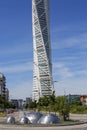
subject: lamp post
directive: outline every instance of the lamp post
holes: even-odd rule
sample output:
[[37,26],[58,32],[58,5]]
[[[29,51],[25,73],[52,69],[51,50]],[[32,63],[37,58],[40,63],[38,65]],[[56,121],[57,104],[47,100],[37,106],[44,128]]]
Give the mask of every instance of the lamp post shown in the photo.
[[54,83],[57,83],[59,81],[53,81],[53,94],[55,94]]

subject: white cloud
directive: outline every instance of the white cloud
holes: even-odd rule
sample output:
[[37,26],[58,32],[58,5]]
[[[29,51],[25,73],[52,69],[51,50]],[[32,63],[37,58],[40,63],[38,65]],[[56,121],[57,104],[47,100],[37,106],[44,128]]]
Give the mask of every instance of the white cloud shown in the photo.
[[66,32],[64,33],[68,32],[69,33],[74,32],[78,32],[76,33],[81,32],[87,32],[87,27],[86,29],[87,23],[83,23],[83,25],[82,27],[82,23],[78,22],[80,23],[76,23],[72,24],[73,23],[63,24],[62,22],[62,25],[60,24],[59,23],[57,27],[52,26],[51,28],[52,28],[51,32],[56,34],[59,33],[63,33]]
[[56,91],[56,95],[72,94],[87,94],[87,78],[86,80],[87,76],[87,69],[83,68],[79,70],[75,69],[77,70],[75,70],[71,67],[66,66],[66,63],[62,62],[57,62],[59,63],[54,63],[53,66],[53,76],[58,82],[54,84],[55,90]]
[[74,77],[76,78],[59,81],[58,83],[55,83],[55,87],[56,95],[72,94],[87,94],[87,79],[85,78],[86,79],[81,79]]
[[26,63],[21,63],[13,65],[11,65],[0,67],[1,72],[4,73],[15,73],[27,71],[31,71],[33,69],[32,64],[32,62],[24,62]]
[[53,75],[57,77],[58,75],[59,79],[63,79],[70,78],[74,76],[73,72],[69,69],[71,68],[66,67],[64,63],[54,63],[53,66]]
[[[23,53],[30,52],[33,50],[32,45],[32,43],[14,43],[14,44],[2,47],[0,51],[0,55],[5,56],[3,55],[8,55],[19,54]],[[9,46],[10,46],[10,47],[9,48]]]
[[[78,60],[78,56],[77,55],[71,56],[73,55],[69,56],[59,57],[61,61],[69,61],[74,60]],[[72,63],[67,63],[70,64],[74,64]]]
[[13,84],[13,86],[14,87],[10,88],[10,98],[13,99],[11,98],[16,99],[25,99],[26,97],[30,97],[32,94],[32,82],[30,81],[22,81],[21,83],[17,84]]
[[2,62],[0,62],[0,65],[7,65],[11,64],[9,65],[14,64],[25,63],[29,61],[31,59],[20,59],[16,60],[18,59],[15,60],[11,59],[13,60]]
[[83,70],[85,69],[81,70],[78,71],[77,69],[76,74],[77,75],[79,75],[84,78],[85,77],[87,77],[87,69]]
[[83,48],[87,48],[87,33],[82,33],[82,34],[75,36],[77,35],[73,36],[70,36],[66,38],[64,38],[60,39],[62,40],[58,39],[58,36],[55,43],[55,41],[52,42],[52,49],[61,49],[74,47]]

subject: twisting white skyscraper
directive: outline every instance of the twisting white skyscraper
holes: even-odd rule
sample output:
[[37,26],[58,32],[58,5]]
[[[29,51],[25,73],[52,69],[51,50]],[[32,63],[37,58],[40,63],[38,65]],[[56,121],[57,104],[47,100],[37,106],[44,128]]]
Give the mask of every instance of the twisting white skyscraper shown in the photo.
[[33,45],[34,59],[34,63],[33,80],[33,90],[32,99],[38,101],[39,98],[44,96],[48,96],[52,94],[53,93],[52,76],[52,71],[51,54],[50,37],[49,20],[49,0],[32,0],[32,20],[33,36]]

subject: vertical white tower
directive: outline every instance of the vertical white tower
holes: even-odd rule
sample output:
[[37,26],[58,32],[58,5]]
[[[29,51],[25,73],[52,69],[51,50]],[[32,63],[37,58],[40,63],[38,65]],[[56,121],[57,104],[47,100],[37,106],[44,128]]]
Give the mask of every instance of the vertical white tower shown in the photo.
[[50,37],[49,19],[49,0],[32,0],[32,20],[33,36],[33,49],[34,59],[34,63],[33,80],[33,90],[32,99],[38,101],[39,98],[44,96],[48,96],[52,94],[53,93],[52,80],[52,71],[51,54]]

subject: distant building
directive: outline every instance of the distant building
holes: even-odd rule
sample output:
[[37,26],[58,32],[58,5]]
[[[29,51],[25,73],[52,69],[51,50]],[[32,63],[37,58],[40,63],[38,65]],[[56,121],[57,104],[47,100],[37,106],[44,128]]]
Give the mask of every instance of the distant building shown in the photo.
[[21,109],[23,108],[23,99],[18,99],[18,108]]
[[87,105],[87,95],[82,95],[81,97],[80,95],[80,100],[82,104],[83,105]]
[[27,97],[26,100],[26,104],[28,104],[33,100],[29,97]]
[[11,103],[12,103],[14,107],[15,105],[15,108],[20,109],[24,108],[23,107],[23,99],[11,99]]
[[0,95],[3,96],[7,101],[9,98],[9,91],[6,87],[6,80],[5,76],[1,73],[0,74]]
[[73,95],[69,94],[68,96],[67,94],[68,99],[68,103],[71,104],[72,104],[74,100],[76,101],[80,101],[80,95]]
[[9,100],[9,92],[8,88],[5,88],[5,99],[8,100]]
[[0,75],[0,95],[5,97],[5,91],[6,81],[5,77],[1,72]]
[[11,99],[11,101],[12,105],[16,108],[18,108],[18,100],[16,99]]

